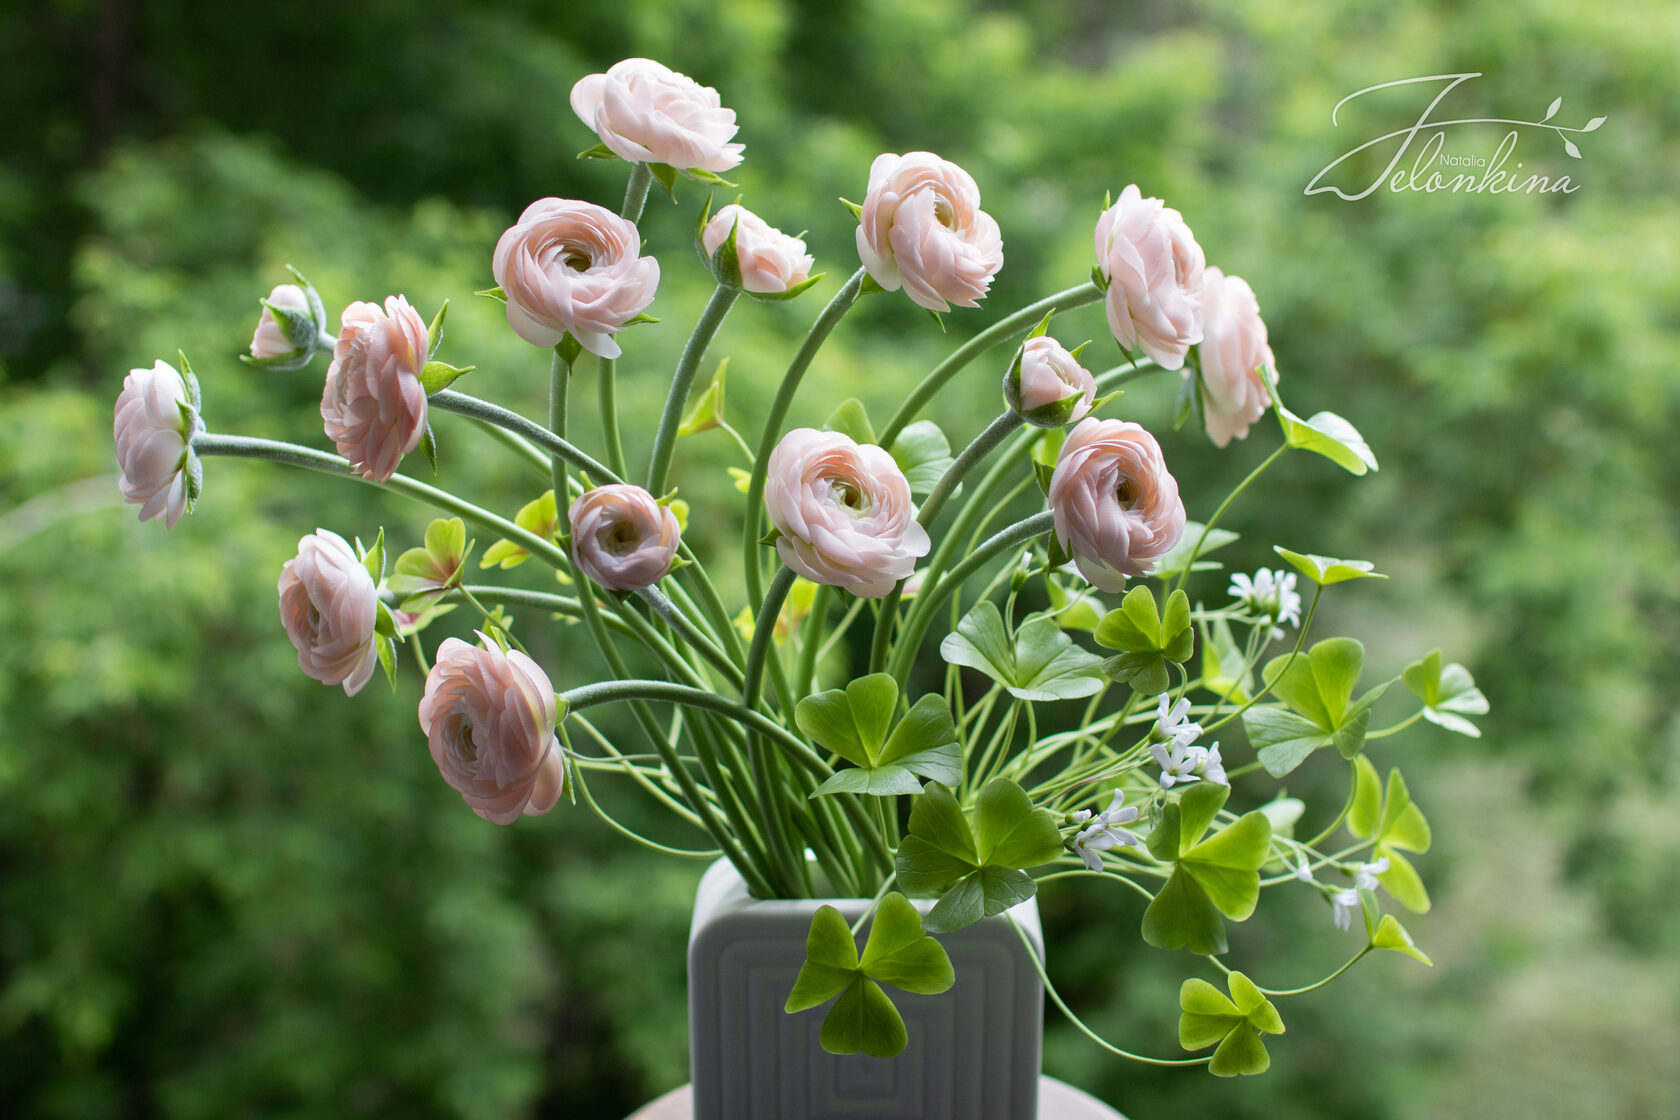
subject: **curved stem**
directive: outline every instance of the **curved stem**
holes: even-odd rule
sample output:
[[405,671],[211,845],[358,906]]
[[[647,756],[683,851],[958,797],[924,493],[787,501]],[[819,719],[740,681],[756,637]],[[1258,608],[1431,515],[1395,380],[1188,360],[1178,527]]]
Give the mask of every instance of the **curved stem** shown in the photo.
[[1118,1056],[1150,1065],[1165,1066],[1190,1066],[1205,1065],[1211,1061],[1211,1056],[1187,1059],[1164,1059],[1141,1055],[1114,1046],[1086,1025],[1065,1003],[1048,977],[1038,952],[1011,914],[1005,912],[1005,916],[1025,947],[1042,982],[1046,993],[1072,1025],[1102,1048]]
[[813,358],[833,329],[859,298],[867,271],[861,267],[834,296],[815,321],[787,369],[767,416],[749,480],[743,516],[743,560],[748,602],[762,600],[763,577],[759,559],[763,494],[769,457],[781,434],[781,426],[801,381]]
[[1275,450],[1243,479],[1224,500],[1204,525],[1195,545],[1173,589],[1183,589],[1202,546],[1210,532],[1234,501],[1268,468],[1289,449],[1289,444],[1285,443]]
[[383,483],[357,476],[345,460],[336,455],[294,444],[261,438],[202,433],[192,439],[192,447],[199,455],[260,459],[313,470],[388,489],[457,515],[482,528],[508,538],[554,567],[564,568],[568,562],[563,552],[554,544],[509,521],[449,493],[403,475],[394,475]]
[[[615,483],[624,481],[620,476],[566,440],[563,433],[557,433],[500,406],[446,388],[429,397],[430,405],[461,415],[479,419],[520,435],[548,453],[565,461],[588,474],[592,482],[599,484],[604,482]],[[565,489],[556,489],[557,499],[565,493]],[[562,362],[557,353],[555,361]]]
[[1373,946],[1368,945],[1343,965],[1319,981],[1297,988],[1278,990],[1256,986],[1260,992],[1268,996],[1279,997],[1289,997],[1305,994],[1327,985],[1349,970],[1371,951]]
[[714,291],[692,332],[679,360],[655,435],[650,461],[647,489],[656,496],[664,495],[677,432],[699,363],[716,332],[720,327],[741,290],[719,284]]
[[598,402],[608,465],[617,476],[626,477],[627,473],[619,426],[616,399],[616,359],[601,358],[598,364]]
[[621,207],[620,216],[633,223],[640,220],[652,180],[651,170],[644,161],[633,164],[627,184],[625,197]]
[[1049,310],[1067,311],[1090,303],[1100,298],[1102,293],[1093,282],[1088,282],[1055,294],[1019,310],[980,332],[936,366],[906,399],[880,434],[879,445],[889,448],[899,434],[948,380],[980,354],[1012,335],[1036,325]]
[[890,671],[903,689],[910,664],[935,611],[971,575],[1004,551],[1043,535],[1054,527],[1051,511],[1043,511],[1013,524],[989,538],[960,562],[933,588],[924,587],[907,618],[893,657]]
[[670,625],[675,633],[717,669],[731,685],[738,689],[742,687],[744,678],[741,670],[719,649],[655,586],[639,589],[636,594]]
[[748,653],[742,702],[749,707],[756,707],[761,696],[765,663],[767,659],[776,656],[771,652],[776,621],[786,597],[797,575],[785,566],[780,569],[765,593],[764,599],[755,621],[752,641]]
[[582,768],[573,766],[572,779],[587,805],[611,829],[642,846],[661,854],[679,858],[708,860],[715,859],[723,854],[721,849],[699,850],[687,850],[668,846],[649,839],[624,825],[602,809],[594,799],[582,774]]

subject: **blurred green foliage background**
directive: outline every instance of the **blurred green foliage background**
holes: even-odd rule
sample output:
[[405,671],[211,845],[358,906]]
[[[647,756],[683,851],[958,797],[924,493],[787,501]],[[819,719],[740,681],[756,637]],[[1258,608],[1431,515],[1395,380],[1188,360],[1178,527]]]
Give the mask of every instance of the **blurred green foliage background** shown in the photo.
[[[211,429],[323,442],[315,409],[322,368],[264,376],[237,364],[263,294],[295,263],[336,307],[400,290],[426,312],[452,300],[444,359],[478,365],[471,391],[530,409],[542,402],[546,356],[516,339],[482,289],[496,235],[531,199],[552,194],[617,204],[624,166],[572,158],[594,141],[566,105],[575,78],[640,53],[711,83],[740,114],[745,202],[808,241],[829,279],[792,306],[740,305],[712,349],[730,362],[730,417],[750,432],[802,329],[857,261],[840,195],[860,199],[875,154],[928,147],[971,170],[1004,232],[1007,264],[983,310],[946,316],[953,338],[1087,274],[1099,201],[1133,181],[1182,210],[1213,262],[1256,288],[1291,404],[1349,416],[1376,448],[1383,470],[1362,480],[1292,455],[1243,509],[1229,563],[1261,565],[1270,545],[1374,559],[1395,578],[1336,589],[1325,624],[1365,639],[1372,671],[1391,672],[1438,644],[1471,667],[1495,706],[1479,742],[1427,729],[1374,746],[1379,765],[1402,764],[1437,836],[1421,865],[1437,905],[1408,924],[1437,967],[1382,955],[1330,988],[1288,1003],[1270,1075],[1237,1083],[1113,1063],[1052,1015],[1045,1067],[1146,1120],[1183,1115],[1393,1120],[1464,1116],[1672,1118],[1680,1108],[1680,457],[1680,69],[1680,9],[1670,3],[1041,3],[1030,0],[611,0],[232,5],[201,0],[50,0],[0,14],[0,716],[0,1100],[18,1117],[616,1117],[686,1077],[683,953],[695,866],[645,858],[580,810],[493,829],[439,781],[415,723],[416,675],[350,700],[300,675],[274,612],[274,580],[300,535],[319,526],[411,546],[429,515],[360,486],[212,459],[200,509],[170,533],[116,503],[110,409],[126,370],[185,349],[202,379]],[[1563,123],[1608,115],[1576,161],[1525,133],[1526,159],[1583,184],[1570,196],[1302,195],[1312,174],[1356,141],[1328,115],[1342,96],[1382,80],[1480,70],[1457,107],[1530,119],[1561,94]],[[1053,975],[1076,1008],[1123,1045],[1171,1055],[1183,961],[1141,945],[1133,899],[1083,886],[1044,893]],[[621,373],[631,461],[644,457],[665,378],[711,281],[687,249],[704,192],[687,183],[675,207],[655,195],[642,230],[665,266],[655,326],[634,329]],[[949,345],[905,299],[875,297],[853,314],[823,353],[794,418],[810,424],[849,394],[883,410]],[[1129,394],[1122,411],[1155,426],[1196,517],[1274,445],[1270,419],[1223,455],[1195,431],[1165,432],[1173,388],[1164,377]],[[1348,951],[1317,902],[1280,895],[1234,936],[1234,960],[1264,952],[1273,987],[1316,979]],[[732,448],[714,432],[683,441],[677,467],[702,555],[734,547]],[[485,436],[441,418],[442,481],[510,514],[542,487],[511,472]],[[933,412],[958,442],[995,414],[997,370],[982,362]],[[527,617],[522,633],[562,688],[599,673],[560,626]],[[1310,765],[1290,789],[1339,804],[1342,770]],[[1086,309],[1061,336],[1106,338],[1099,310]],[[613,809],[690,841],[606,786]]]

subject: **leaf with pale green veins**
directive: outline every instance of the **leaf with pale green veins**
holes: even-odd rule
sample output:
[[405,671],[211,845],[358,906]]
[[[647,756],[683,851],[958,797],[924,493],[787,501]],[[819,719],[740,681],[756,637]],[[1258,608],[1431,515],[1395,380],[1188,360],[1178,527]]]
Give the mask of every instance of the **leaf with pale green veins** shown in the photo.
[[1477,688],[1469,671],[1463,665],[1455,663],[1443,665],[1441,651],[1437,649],[1405,669],[1401,677],[1409,689],[1425,703],[1424,718],[1448,730],[1471,737],[1480,737],[1480,729],[1466,716],[1487,714],[1490,709],[1486,696]]
[[1231,972],[1227,979],[1231,994],[1230,998],[1206,981],[1195,978],[1184,981],[1180,992],[1181,1016],[1179,1026],[1180,1045],[1187,1050],[1200,1050],[1218,1043],[1209,1068],[1214,1075],[1224,1077],[1258,1074],[1269,1068],[1270,1061],[1261,1034],[1283,1034],[1285,1027],[1275,1007],[1242,972]]
[[1100,658],[1072,642],[1053,618],[1039,615],[1026,621],[1012,638],[995,603],[983,599],[963,617],[956,630],[946,636],[939,649],[946,662],[976,669],[1004,687],[1015,698],[1028,701],[1052,701],[1087,697],[1101,690]]
[[846,792],[883,796],[920,793],[922,787],[918,776],[954,785],[961,781],[961,747],[950,711],[942,697],[931,693],[920,698],[894,727],[891,722],[899,700],[896,680],[883,672],[854,680],[845,687],[809,696],[795,707],[795,722],[802,733],[854,765],[838,771],[815,789],[811,797]]
[[912,893],[940,896],[924,924],[933,931],[948,932],[1001,912],[1033,896],[1037,886],[1023,869],[1053,862],[1063,851],[1055,817],[1046,810],[1034,808],[1029,797],[1016,783],[1000,777],[989,782],[977,798],[974,827],[970,825],[955,797],[939,783],[929,783],[912,808],[909,831],[900,844],[895,867],[899,884]]
[[890,453],[909,484],[913,497],[920,499],[929,495],[955,461],[948,439],[935,422],[924,419],[908,425],[899,433],[890,449]]

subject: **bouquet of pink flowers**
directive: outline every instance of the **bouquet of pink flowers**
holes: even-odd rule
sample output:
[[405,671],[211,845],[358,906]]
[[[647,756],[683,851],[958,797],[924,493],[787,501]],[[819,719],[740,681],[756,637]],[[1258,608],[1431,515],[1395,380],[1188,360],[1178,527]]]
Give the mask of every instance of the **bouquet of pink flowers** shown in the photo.
[[[576,83],[571,107],[600,140],[585,156],[626,160],[629,185],[618,212],[588,201],[540,198],[486,252],[510,329],[551,356],[549,414],[535,420],[451,387],[470,370],[439,359],[446,305],[429,322],[401,295],[347,304],[333,333],[320,294],[299,274],[269,293],[246,362],[268,370],[298,370],[329,353],[319,412],[331,451],[207,430],[198,382],[185,359],[130,372],[114,409],[123,496],[173,527],[199,498],[205,456],[253,457],[361,480],[430,504],[440,513],[420,543],[390,560],[382,529],[368,548],[324,529],[306,535],[278,576],[280,616],[305,674],[353,696],[405,649],[424,674],[417,719],[441,776],[481,818],[503,825],[580,801],[625,835],[673,856],[727,856],[757,898],[856,896],[892,919],[907,944],[888,971],[832,947],[833,911],[817,910],[809,958],[787,1001],[791,1013],[833,1001],[824,1046],[887,1056],[904,1047],[904,1024],[882,986],[935,994],[953,982],[938,936],[1009,910],[1052,881],[1127,888],[1148,899],[1140,935],[1224,983],[1189,977],[1180,989],[1182,1045],[1217,1074],[1260,1073],[1270,1062],[1261,1036],[1284,1030],[1275,1000],[1319,987],[1271,990],[1224,964],[1227,923],[1249,920],[1263,888],[1316,892],[1358,945],[1323,984],[1375,949],[1426,959],[1383,900],[1420,912],[1429,898],[1406,854],[1428,850],[1430,828],[1397,769],[1381,779],[1365,748],[1421,719],[1469,736],[1487,703],[1464,668],[1429,652],[1393,680],[1364,681],[1358,640],[1308,636],[1327,587],[1380,576],[1371,563],[1276,547],[1281,568],[1227,574],[1207,556],[1237,539],[1220,521],[1282,455],[1308,451],[1360,476],[1378,465],[1353,424],[1329,411],[1302,418],[1282,403],[1273,352],[1250,284],[1209,265],[1182,214],[1129,185],[1096,216],[1091,278],[1001,318],[950,352],[878,427],[856,400],[840,404],[822,430],[784,425],[813,357],[859,299],[898,291],[935,315],[978,307],[1004,262],[1002,235],[969,173],[928,151],[878,156],[856,214],[859,267],[834,293],[791,358],[755,447],[745,440],[739,557],[695,555],[682,538],[688,508],[670,489],[679,438],[724,424],[721,379],[696,387],[710,340],[739,299],[791,300],[821,282],[805,245],[736,203],[699,215],[698,248],[716,283],[671,377],[645,472],[628,469],[614,403],[622,334],[648,317],[662,274],[635,226],[653,182],[672,195],[680,178],[717,188],[744,153],[717,92],[649,60],[631,59]],[[548,488],[508,517],[397,471],[416,450],[436,462],[431,417],[439,410],[472,419],[547,477]],[[1183,494],[1148,424],[1197,422],[1217,449],[1246,438],[1272,410],[1279,446],[1226,496]],[[514,604],[579,624],[613,676],[555,686],[507,618]],[[1003,408],[959,453],[921,410],[971,364],[995,353]],[[710,839],[711,850],[679,851],[640,836],[601,810],[588,785],[623,778]],[[1265,786],[1313,758],[1346,771],[1346,800],[1319,829],[1297,836],[1307,806]],[[1054,335],[1057,314],[1100,301],[1119,352],[1116,366],[1098,373]],[[492,537],[477,567],[501,571],[533,558],[557,571],[569,594],[470,582],[468,527]],[[1123,383],[1175,371],[1181,386],[1176,418],[1112,416]],[[581,366],[601,381],[597,439],[571,420],[570,387]],[[622,749],[590,721],[602,705],[624,705],[646,749]],[[1371,728],[1373,705],[1400,681],[1416,708],[1393,726]],[[449,609],[473,613],[477,640],[425,638]],[[738,560],[745,605],[727,602],[709,573]],[[851,639],[868,671],[840,676],[825,654]],[[1041,511],[996,526],[1009,501],[1038,486]],[[659,672],[633,675],[623,650],[639,645]],[[1233,788],[1250,774],[1263,783],[1259,797]]]

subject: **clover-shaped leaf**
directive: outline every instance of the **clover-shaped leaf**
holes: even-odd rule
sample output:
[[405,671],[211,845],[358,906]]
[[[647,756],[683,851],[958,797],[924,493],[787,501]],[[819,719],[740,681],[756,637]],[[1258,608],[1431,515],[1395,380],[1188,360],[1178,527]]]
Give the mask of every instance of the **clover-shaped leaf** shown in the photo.
[[1312,582],[1321,586],[1327,586],[1351,580],[1365,578],[1388,579],[1386,575],[1374,571],[1374,565],[1369,561],[1339,559],[1310,554],[1303,554],[1275,545],[1273,550]]
[[846,687],[806,697],[795,709],[795,723],[806,736],[853,764],[853,768],[842,769],[823,782],[811,796],[847,792],[884,796],[920,793],[922,788],[917,775],[955,786],[961,779],[961,751],[952,715],[943,698],[933,693],[920,698],[894,728],[892,722],[900,691],[893,677],[887,674],[874,674],[852,681]]
[[1346,759],[1360,753],[1370,721],[1370,710],[1392,682],[1387,680],[1353,700],[1352,691],[1362,668],[1363,646],[1350,638],[1333,638],[1317,643],[1305,656],[1295,653],[1274,658],[1263,671],[1266,680],[1288,709],[1253,707],[1242,714],[1245,730],[1264,768],[1274,777],[1282,777],[1298,767],[1315,749],[1333,744]]
[[1303,420],[1279,403],[1277,410],[1288,446],[1312,451],[1323,456],[1357,476],[1378,469],[1378,463],[1367,442],[1350,422],[1333,412],[1323,411]]
[[933,421],[923,420],[908,425],[899,433],[890,449],[890,453],[905,477],[915,498],[924,498],[931,492],[954,462],[949,442],[942,430]]
[[[558,514],[553,490],[549,489],[540,497],[525,504],[516,515],[514,524],[545,540],[553,540],[558,527]],[[524,547],[510,540],[502,539],[489,546],[480,562],[481,568],[499,567],[509,569],[523,563],[531,555]]]
[[1101,690],[1103,680],[1096,674],[1102,659],[1073,643],[1052,617],[1041,616],[1026,620],[1012,640],[996,604],[983,599],[959,622],[958,629],[945,637],[939,651],[946,662],[976,669],[1002,685],[1018,700],[1051,701],[1087,697]]
[[1166,661],[1181,664],[1189,660],[1194,650],[1194,634],[1188,597],[1182,589],[1176,590],[1168,597],[1164,616],[1158,615],[1153,590],[1140,584],[1127,593],[1120,608],[1108,613],[1097,626],[1093,635],[1099,644],[1122,652],[1101,662],[1103,673],[1112,679],[1129,684],[1136,691],[1145,695],[1155,695],[1165,691],[1170,683]]
[[1194,563],[1194,571],[1214,570],[1223,566],[1218,562],[1205,560],[1206,555],[1239,539],[1238,533],[1216,527],[1208,530],[1206,538],[1202,539],[1203,524],[1193,521],[1187,521],[1182,535],[1178,543],[1164,555],[1155,561],[1151,577],[1165,580],[1177,576],[1190,562],[1191,550],[1196,548],[1197,541],[1202,540]]
[[825,429],[843,434],[860,444],[876,444],[876,437],[865,407],[862,402],[855,398],[848,398],[837,406],[824,423]]
[[1453,663],[1443,666],[1441,651],[1436,649],[1424,658],[1409,665],[1401,675],[1408,688],[1424,702],[1424,718],[1448,730],[1471,737],[1480,737],[1480,729],[1465,716],[1486,714],[1489,710],[1488,700],[1475,684],[1470,672],[1461,664]]
[[1253,684],[1243,651],[1235,641],[1228,621],[1222,617],[1204,625],[1202,647],[1202,687],[1237,705],[1246,704],[1252,697]]
[[467,538],[464,523],[460,518],[433,519],[426,530],[424,547],[408,549],[397,558],[387,586],[399,600],[399,609],[406,613],[417,613],[440,597],[444,590],[460,585],[464,564],[474,545]]
[[875,1057],[893,1057],[903,1051],[908,1041],[904,1020],[882,988],[882,984],[919,994],[939,994],[954,984],[954,970],[944,947],[924,933],[919,912],[901,893],[891,892],[882,899],[872,922],[861,959],[850,930],[838,909],[827,905],[817,908],[807,938],[807,955],[784,1007],[787,1013],[796,1013],[835,999],[822,1024],[819,1040],[825,1051],[836,1054],[865,1053]]
[[1260,1034],[1283,1034],[1285,1027],[1275,1007],[1246,975],[1240,972],[1231,972],[1228,977],[1229,997],[1204,980],[1194,978],[1184,981],[1180,991],[1181,1015],[1179,1027],[1180,1045],[1187,1050],[1199,1050],[1218,1043],[1208,1070],[1218,1077],[1265,1073],[1270,1061]]
[[953,931],[1005,910],[1033,896],[1037,886],[1023,869],[1054,861],[1063,851],[1055,817],[1046,810],[1034,808],[1024,789],[1012,781],[998,777],[987,784],[977,798],[973,828],[953,795],[939,783],[930,783],[916,801],[910,817],[909,833],[900,844],[895,868],[898,883],[912,893],[940,895],[940,900],[926,918],[927,928],[939,932]]
[[1433,962],[1425,953],[1416,946],[1410,935],[1393,915],[1384,915],[1374,931],[1370,935],[1370,945],[1374,948],[1400,952],[1432,967]]
[[1421,809],[1412,801],[1406,783],[1397,768],[1389,772],[1385,797],[1375,767],[1361,755],[1355,762],[1355,791],[1347,822],[1348,830],[1358,839],[1375,839],[1374,857],[1389,859],[1388,869],[1376,878],[1396,900],[1414,912],[1421,913],[1430,910],[1430,900],[1418,874],[1401,852],[1427,852],[1432,842],[1431,829]]
[[1266,863],[1273,830],[1265,813],[1257,810],[1244,815],[1225,828],[1203,839],[1229,794],[1227,786],[1200,781],[1163,807],[1161,819],[1146,841],[1151,852],[1160,861],[1174,863],[1173,871],[1144,914],[1142,930],[1145,941],[1159,948],[1186,948],[1198,954],[1223,953],[1228,948],[1222,916],[1241,922],[1251,915],[1258,901],[1260,868]]

